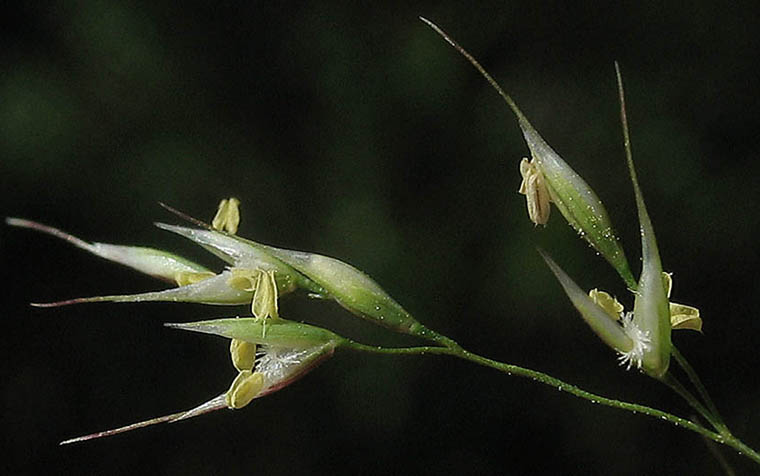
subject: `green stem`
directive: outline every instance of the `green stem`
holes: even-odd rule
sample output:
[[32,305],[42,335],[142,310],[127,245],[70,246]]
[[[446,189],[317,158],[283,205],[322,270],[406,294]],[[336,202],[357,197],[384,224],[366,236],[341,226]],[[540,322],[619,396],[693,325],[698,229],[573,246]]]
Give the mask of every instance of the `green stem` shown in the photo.
[[686,374],[687,376],[694,386],[709,410],[716,419],[719,426],[715,427],[726,436],[730,436],[730,432],[724,422],[717,408],[697,374],[686,359],[677,349],[674,345],[671,348],[676,361]]
[[669,372],[663,378],[659,379],[680,396],[695,410],[711,424],[719,433],[724,434],[724,430],[725,426],[690,392]]
[[426,327],[422,326],[423,327],[412,334],[430,341],[438,345],[454,350],[465,351],[457,342],[450,338]]
[[724,455],[714,441],[709,440],[703,437],[704,442],[710,452],[715,458],[727,476],[736,476],[736,473],[726,459]]
[[726,444],[760,465],[760,454],[730,434],[724,435],[710,430],[699,424],[666,412],[642,405],[622,401],[601,396],[584,390],[544,373],[515,365],[496,361],[467,351],[452,340],[446,339],[454,344],[446,347],[427,346],[396,348],[389,348],[377,346],[371,346],[351,341],[347,341],[343,344],[351,350],[380,354],[401,355],[423,355],[427,354],[442,355],[449,355],[501,371],[509,375],[526,377],[595,403],[636,413],[640,413],[667,421],[676,426],[688,429],[718,443]]

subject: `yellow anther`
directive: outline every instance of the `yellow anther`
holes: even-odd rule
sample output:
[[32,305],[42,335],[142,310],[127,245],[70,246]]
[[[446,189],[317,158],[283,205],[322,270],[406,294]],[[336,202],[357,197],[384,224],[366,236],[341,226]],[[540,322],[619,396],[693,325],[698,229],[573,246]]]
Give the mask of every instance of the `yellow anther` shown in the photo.
[[251,343],[238,339],[232,339],[230,345],[230,352],[233,364],[238,371],[252,370],[255,362],[256,348],[256,344]]
[[597,289],[592,289],[589,293],[590,298],[615,320],[619,320],[622,312],[624,311],[624,306],[615,298],[604,291],[601,291]]
[[251,307],[253,315],[258,318],[268,318],[266,317],[278,318],[278,294],[274,271],[265,271],[260,273],[254,294]]
[[[700,311],[696,308],[691,306],[670,302],[669,305],[671,325],[672,329],[690,329],[702,332],[702,320],[700,316]],[[671,273],[662,272],[664,284],[667,297],[669,298],[672,290],[672,277]]]
[[243,408],[247,405],[260,393],[264,386],[263,374],[256,372],[252,372],[249,370],[242,370],[235,378],[225,396],[225,400],[228,408],[235,409]]
[[700,316],[700,312],[697,308],[690,306],[674,303],[670,303],[670,316],[672,329],[689,329],[701,332],[702,330],[702,320]]
[[543,174],[536,163],[535,159],[529,161],[524,157],[520,164],[520,171],[523,179],[519,189],[519,193],[524,194],[526,198],[529,217],[534,224],[546,225],[550,215],[550,206],[551,198]]
[[257,288],[257,284],[261,274],[260,270],[244,268],[231,268],[231,275],[227,282],[230,287],[243,291],[253,291]]
[[[702,332],[702,320],[700,316],[700,311],[694,307],[677,303],[669,302],[669,309],[671,325],[671,329],[687,329]],[[593,288],[588,294],[594,302],[601,307],[612,317],[616,320],[619,320],[621,315],[624,311],[623,305],[608,293]],[[672,287],[672,281],[671,274],[662,272],[663,284],[667,298],[670,298]]]
[[231,234],[236,234],[240,221],[239,207],[240,201],[235,198],[230,198],[221,200],[216,214],[212,221],[212,227],[216,230],[222,231],[223,230]]
[[[251,304],[251,311],[254,317],[259,319],[274,318],[279,318],[278,309],[278,291],[275,276],[275,271],[265,271],[256,269],[236,268],[231,268],[231,276],[227,282],[229,286],[243,291],[253,291],[253,296]],[[266,336],[266,326],[262,326],[262,330],[263,336]]]
[[178,286],[183,286],[196,283],[207,279],[216,276],[214,272],[198,272],[183,271],[175,273],[174,279]]

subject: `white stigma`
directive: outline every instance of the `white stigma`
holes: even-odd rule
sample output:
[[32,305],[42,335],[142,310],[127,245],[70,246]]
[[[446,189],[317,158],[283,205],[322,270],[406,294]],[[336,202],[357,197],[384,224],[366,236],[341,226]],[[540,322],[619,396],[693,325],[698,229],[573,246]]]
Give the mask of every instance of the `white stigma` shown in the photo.
[[618,351],[620,355],[618,358],[621,366],[626,366],[626,370],[630,370],[631,366],[636,366],[639,370],[641,368],[644,355],[650,348],[650,343],[649,332],[642,331],[633,321],[633,312],[629,312],[621,315],[621,322],[625,333],[633,342],[633,348],[627,352]]
[[301,365],[305,357],[309,354],[311,349],[298,349],[270,346],[261,346],[257,354],[255,370],[263,374],[266,382],[270,385],[285,379],[299,366]]

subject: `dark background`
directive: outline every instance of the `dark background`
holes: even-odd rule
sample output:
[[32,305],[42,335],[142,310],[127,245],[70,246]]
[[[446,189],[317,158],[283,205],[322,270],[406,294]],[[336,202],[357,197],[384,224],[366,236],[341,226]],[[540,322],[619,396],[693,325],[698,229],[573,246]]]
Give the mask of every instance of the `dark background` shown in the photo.
[[[161,200],[208,221],[221,197],[235,195],[244,203],[241,235],[269,244],[333,255],[366,271],[420,320],[481,354],[547,372],[601,394],[690,415],[690,410],[656,381],[618,367],[614,355],[583,324],[534,249],[543,246],[585,288],[598,287],[629,297],[615,273],[580,240],[555,210],[547,229],[532,226],[518,189],[518,161],[528,152],[511,112],[469,64],[416,18],[426,15],[463,43],[508,90],[549,143],[594,187],[609,209],[636,273],[639,249],[633,199],[624,164],[612,61],[621,62],[627,87],[634,153],[666,269],[675,273],[674,299],[701,308],[705,333],[676,332],[674,340],[699,371],[734,432],[755,448],[760,447],[760,381],[757,377],[757,315],[758,158],[759,19],[750,4],[714,2],[672,7],[636,2],[619,7],[511,2],[470,5],[466,2],[404,7],[254,2],[246,6],[77,1],[4,9],[0,60],[0,214],[40,220],[91,240],[167,248],[217,267],[218,263],[185,241],[151,227],[154,220],[177,221],[156,204]],[[130,270],[103,261],[49,237],[2,226],[0,233],[2,268],[2,472],[9,474],[332,474],[717,474],[721,468],[697,435],[650,418],[590,404],[542,385],[444,357],[392,357],[340,354],[291,387],[236,412],[225,412],[60,449],[62,439],[189,408],[225,390],[233,376],[225,340],[166,329],[160,323],[233,315],[244,310],[173,304],[95,304],[53,309],[30,308],[27,302],[158,289],[161,284]],[[411,341],[358,320],[331,304],[286,298],[280,308],[285,317],[319,324],[368,343],[405,345]],[[741,475],[757,471],[757,467],[725,447],[722,452]]]

